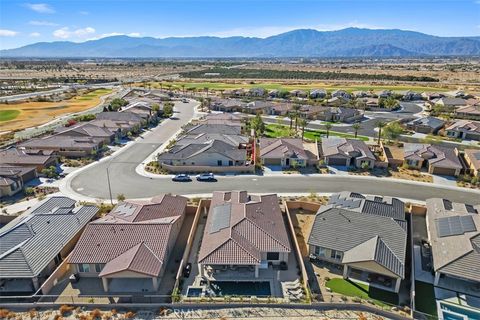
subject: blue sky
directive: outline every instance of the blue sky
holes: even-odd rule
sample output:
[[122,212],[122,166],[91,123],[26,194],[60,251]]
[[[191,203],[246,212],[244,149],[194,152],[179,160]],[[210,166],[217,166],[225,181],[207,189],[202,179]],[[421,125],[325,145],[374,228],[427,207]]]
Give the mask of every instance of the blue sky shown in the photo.
[[0,0],[0,49],[10,48],[41,41],[83,41],[118,34],[159,37],[213,35],[222,37],[236,35],[265,37],[298,28],[311,28],[321,30],[336,30],[348,27],[379,28],[394,28],[417,31],[440,36],[480,36],[480,0],[400,0],[367,1],[353,0],[348,1],[268,0],[216,0],[212,1],[194,0],[185,1],[153,0],[105,0],[101,1],[87,0],[79,1],[73,0],[41,1]]

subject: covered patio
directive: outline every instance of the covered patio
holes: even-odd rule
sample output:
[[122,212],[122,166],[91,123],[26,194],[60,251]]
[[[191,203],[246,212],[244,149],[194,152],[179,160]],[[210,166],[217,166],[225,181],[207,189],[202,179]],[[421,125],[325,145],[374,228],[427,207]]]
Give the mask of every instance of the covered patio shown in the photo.
[[378,273],[351,267],[347,265],[344,265],[343,279],[349,278],[357,280],[386,291],[399,292],[401,282],[401,278],[397,278]]

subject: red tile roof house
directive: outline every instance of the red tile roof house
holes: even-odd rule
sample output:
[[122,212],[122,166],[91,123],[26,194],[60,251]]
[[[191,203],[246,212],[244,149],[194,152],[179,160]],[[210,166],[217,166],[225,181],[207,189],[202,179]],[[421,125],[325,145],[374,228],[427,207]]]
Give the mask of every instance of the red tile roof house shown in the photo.
[[105,217],[88,224],[73,251],[69,261],[76,273],[81,277],[98,278],[102,280],[104,291],[108,291],[125,292],[125,284],[122,285],[123,280],[135,278],[144,288],[154,292],[158,291],[159,285],[183,222],[186,210],[187,200],[184,196],[160,195],[148,201],[138,201],[130,200],[120,203]]
[[318,148],[316,143],[307,143],[301,139],[293,138],[280,139],[274,138],[259,138],[260,158],[263,165],[274,165],[284,167],[304,167],[318,164],[319,159],[318,152]]
[[199,276],[214,280],[220,276],[222,272],[226,274],[232,274],[228,269],[233,270],[233,274],[237,272],[251,273],[251,280],[259,277],[262,270],[270,268],[269,264],[276,265],[288,262],[289,255],[292,250],[277,196],[273,194],[260,196],[250,195],[245,191],[222,192],[218,191],[213,193],[212,199],[198,256]]
[[456,149],[441,147],[428,144],[422,144],[404,143],[404,161],[410,168],[419,169],[419,170],[423,167],[428,168],[428,173],[441,175],[458,176],[463,167],[458,157],[458,150]]

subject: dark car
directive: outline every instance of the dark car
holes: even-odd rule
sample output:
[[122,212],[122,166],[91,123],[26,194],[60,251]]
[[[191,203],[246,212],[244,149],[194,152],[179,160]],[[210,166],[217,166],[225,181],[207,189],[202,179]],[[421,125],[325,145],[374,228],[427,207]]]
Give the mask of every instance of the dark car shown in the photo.
[[183,272],[183,276],[186,278],[188,278],[190,275],[192,267],[192,264],[190,263],[186,263],[188,264],[184,267]]
[[191,181],[191,179],[189,175],[185,174],[179,174],[175,176],[172,179],[172,181],[181,182],[187,182]]
[[196,177],[197,181],[216,181],[215,177],[214,177],[213,173],[202,173]]

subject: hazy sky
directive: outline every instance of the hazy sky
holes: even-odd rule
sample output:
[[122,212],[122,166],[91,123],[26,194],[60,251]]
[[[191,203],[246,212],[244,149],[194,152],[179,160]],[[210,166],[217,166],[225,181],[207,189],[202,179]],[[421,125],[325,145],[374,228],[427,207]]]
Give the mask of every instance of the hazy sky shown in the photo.
[[0,48],[11,48],[39,41],[83,41],[115,34],[126,34],[134,36],[151,36],[155,37],[213,35],[222,37],[236,35],[264,37],[299,28],[311,28],[321,30],[336,30],[348,27],[377,28],[394,28],[417,31],[440,36],[480,36],[480,0],[400,0],[367,1],[353,0],[349,1],[267,0],[222,0],[210,1],[196,0],[183,1],[155,0],[105,0],[101,1],[87,0],[80,1],[72,0],[42,1],[0,0]]

